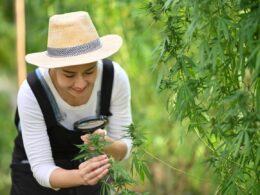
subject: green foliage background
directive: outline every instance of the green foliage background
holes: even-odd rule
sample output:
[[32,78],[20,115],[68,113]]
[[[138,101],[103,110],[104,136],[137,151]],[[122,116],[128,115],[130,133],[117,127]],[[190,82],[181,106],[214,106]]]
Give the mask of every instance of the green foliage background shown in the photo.
[[196,133],[210,150],[211,155],[208,159],[215,171],[220,183],[217,193],[224,194],[257,194],[260,190],[260,103],[260,43],[259,39],[260,33],[260,2],[256,0],[236,0],[196,1],[152,0],[147,3],[147,8],[155,21],[163,25],[162,39],[159,47],[158,68],[163,74],[160,85],[161,89],[168,92],[168,108],[174,120],[187,121],[189,131]]
[[[244,51],[244,44],[241,43],[242,50],[233,51],[232,38],[237,31],[237,27],[229,26],[239,18],[232,4],[228,2],[227,18],[216,12],[216,17],[210,17],[215,11],[213,6],[218,5],[220,11],[224,7],[219,0],[207,6],[210,1],[183,1],[151,1],[125,0],[94,0],[90,1],[58,0],[25,0],[26,18],[26,53],[46,50],[48,18],[54,14],[82,10],[89,12],[100,36],[111,33],[117,33],[123,37],[124,44],[120,52],[112,57],[128,72],[132,89],[132,108],[134,121],[139,129],[146,132],[149,142],[144,154],[149,164],[152,176],[150,181],[131,187],[138,191],[149,191],[153,194],[212,194],[216,192],[222,181],[215,179],[214,169],[217,173],[235,175],[234,172],[225,172],[225,169],[215,169],[210,166],[208,159],[218,157],[210,150],[222,141],[216,136],[212,136],[211,127],[208,123],[199,123],[212,119],[203,115],[203,108],[198,107],[197,100],[193,100],[199,94],[204,102],[209,101],[210,88],[206,88],[208,93],[202,94],[205,84],[204,78],[208,78],[208,86],[214,86],[213,90],[223,90],[227,93],[232,89],[237,89],[235,79],[242,81],[247,70],[250,78],[259,79],[259,75],[252,72],[254,64],[250,63],[249,69],[231,71],[232,66],[239,64],[242,68],[244,62],[234,52]],[[17,84],[16,71],[15,24],[14,1],[6,0],[0,0],[0,127],[1,131],[0,138],[0,195],[8,194],[10,185],[9,166],[13,144],[13,140],[16,134],[13,123],[13,119],[16,102]],[[211,107],[210,112],[220,115],[225,111],[229,113],[236,113],[241,107],[235,107],[240,100],[234,93],[232,98],[220,103],[225,107]],[[254,41],[250,46],[247,52],[242,54],[248,57],[247,63],[251,60],[259,59],[259,41]],[[236,148],[241,147],[234,140],[230,142],[230,134],[218,134],[225,138],[225,143],[229,143]],[[202,28],[203,22],[210,23],[209,29],[215,29],[206,36],[207,31],[198,31],[199,27]],[[254,101],[255,94],[246,96],[245,103]],[[231,128],[215,123],[221,125],[214,131],[227,131]],[[249,28],[248,32],[244,32],[248,38],[243,41],[250,40],[250,33],[255,29]],[[225,125],[234,125],[235,120],[231,118]],[[259,133],[254,139],[259,148]],[[191,110],[194,118],[186,119]],[[250,111],[245,111],[253,117],[257,114]],[[28,65],[28,72],[36,67]],[[211,73],[220,72],[210,79]],[[232,73],[227,77],[235,80],[225,79],[227,73]],[[177,107],[173,107],[176,103],[176,96],[179,102]],[[252,117],[248,117],[244,120],[250,122]],[[158,93],[161,88],[169,89]],[[222,48],[228,48],[224,52],[220,52]],[[201,13],[203,20],[199,17],[197,13]],[[176,77],[168,73],[177,73]],[[188,129],[194,131],[194,133],[188,133]],[[199,53],[201,46],[204,52]],[[222,43],[218,43],[219,35]],[[226,64],[227,70],[221,65]],[[181,124],[178,119],[184,119]],[[228,168],[230,162],[225,162]],[[220,157],[217,162],[222,163]],[[249,138],[253,133],[248,133]],[[234,135],[238,135],[238,129]],[[214,101],[218,98],[213,96]],[[243,152],[242,156],[248,154]],[[126,161],[125,166],[129,167]],[[257,53],[258,58],[254,58]],[[253,83],[251,87],[256,87]],[[259,30],[259,26],[255,27]]]

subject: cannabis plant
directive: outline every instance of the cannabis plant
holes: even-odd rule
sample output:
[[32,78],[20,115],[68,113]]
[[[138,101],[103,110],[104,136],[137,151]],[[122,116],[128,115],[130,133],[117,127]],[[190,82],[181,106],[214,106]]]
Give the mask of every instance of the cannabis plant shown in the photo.
[[167,93],[169,98],[167,105],[173,120],[184,121],[188,124],[188,131],[194,132],[210,151],[209,161],[219,178],[219,187],[216,193],[223,194],[259,194],[260,190],[260,64],[260,43],[259,39],[260,31],[260,5],[259,0],[169,0],[149,0],[146,5],[146,9],[155,21],[154,25],[162,29],[162,37],[160,45],[156,49],[158,56],[157,70],[161,73],[159,88]]
[[[107,176],[101,180],[102,187],[101,190],[101,194],[104,195],[111,194],[111,192],[122,195],[131,195],[140,194],[142,193],[135,192],[129,189],[129,187],[137,182],[133,177],[137,174],[140,178],[142,182],[143,182],[147,176],[149,178],[150,173],[146,162],[144,159],[144,153],[143,151],[146,140],[144,133],[137,131],[134,125],[132,123],[127,129],[124,136],[122,138],[128,137],[132,139],[132,146],[131,163],[131,167],[129,172],[123,167],[119,161],[115,161],[112,157],[109,157],[111,166],[110,167],[109,172]],[[84,161],[96,156],[104,154],[104,148],[112,143],[105,141],[104,137],[98,134],[90,134],[89,139],[89,144],[81,144],[76,146],[80,149],[80,153],[73,160],[79,160]],[[148,194],[147,192],[143,194]]]

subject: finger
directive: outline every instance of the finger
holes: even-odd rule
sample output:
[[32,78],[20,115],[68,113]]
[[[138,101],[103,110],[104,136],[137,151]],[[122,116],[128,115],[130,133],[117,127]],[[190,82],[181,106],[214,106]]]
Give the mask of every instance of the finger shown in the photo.
[[87,135],[87,134],[80,136],[81,140],[84,141],[86,139]]
[[110,169],[105,169],[104,171],[94,178],[89,180],[88,179],[88,183],[89,185],[93,185],[97,184],[97,182],[101,179],[106,175],[107,175],[107,174],[109,170]]
[[84,140],[84,144],[86,141],[87,143],[89,139],[89,135],[87,134],[86,134],[84,135],[83,135],[80,137],[83,142]]
[[[99,175],[103,173],[104,171],[105,170],[109,168],[111,166],[109,165],[107,160],[103,160],[102,165],[98,167],[97,168],[98,164],[96,163],[94,163],[90,165],[85,168],[79,170],[79,174],[83,179],[86,186],[89,182],[89,180],[94,180],[91,182],[94,183],[93,181],[98,181],[100,177]],[[95,164],[96,165],[92,167],[93,164]],[[91,168],[96,167],[93,169]],[[95,179],[96,178],[98,179]]]
[[103,160],[108,159],[107,155],[101,155],[94,157],[80,164],[79,167],[81,169],[88,166],[89,165],[94,162],[98,162]]
[[106,159],[108,159],[108,156],[106,154],[102,155],[96,156],[88,160],[88,162],[96,162]]
[[104,171],[104,170],[109,168],[110,166],[111,165],[107,162],[110,160],[106,159],[99,162],[93,162],[87,166],[82,168],[81,166],[79,169],[79,173],[84,180],[86,184],[86,181],[87,183],[89,179],[93,179],[94,178]]
[[90,179],[91,180],[96,178],[100,176],[99,175],[103,173],[107,168],[108,170],[111,165],[110,164],[106,164],[94,170],[90,173],[88,175],[88,179]]
[[106,131],[102,129],[99,129],[93,132],[96,134],[98,134],[104,137],[106,135]]
[[81,139],[84,143],[85,144],[89,144],[90,142],[90,135],[88,134],[84,135],[83,135],[80,137]]
[[90,172],[97,169],[98,168],[103,166],[109,162],[109,159],[104,159],[104,160],[96,162],[93,162],[84,168],[86,171],[86,172]]

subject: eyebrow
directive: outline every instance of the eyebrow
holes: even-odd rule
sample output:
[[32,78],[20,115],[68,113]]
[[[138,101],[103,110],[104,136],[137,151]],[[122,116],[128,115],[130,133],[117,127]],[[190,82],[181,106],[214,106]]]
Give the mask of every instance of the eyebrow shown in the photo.
[[[89,68],[84,70],[83,72],[88,72],[92,70],[97,66],[95,65],[93,65],[93,66]],[[67,69],[62,69],[63,72],[72,74],[75,73],[77,72],[66,70]]]

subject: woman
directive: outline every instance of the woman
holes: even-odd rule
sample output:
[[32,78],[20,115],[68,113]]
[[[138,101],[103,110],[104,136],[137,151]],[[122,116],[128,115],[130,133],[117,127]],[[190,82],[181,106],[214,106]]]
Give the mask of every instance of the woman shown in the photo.
[[[131,139],[124,137],[125,128],[131,124],[130,89],[128,78],[124,70],[116,63],[104,59],[118,51],[122,44],[122,39],[117,35],[107,35],[100,38],[87,12],[81,11],[52,16],[49,21],[48,42],[47,51],[26,55],[26,62],[39,66],[34,73],[31,73],[21,86],[18,93],[18,104],[17,125],[19,132],[15,142],[12,163],[12,186],[11,195],[48,194],[100,194],[100,186],[99,181],[108,173],[110,165],[107,154],[118,160],[128,158],[131,148]],[[85,117],[102,114],[110,115],[106,135],[104,130],[100,129],[94,132],[104,136],[111,144],[105,148],[105,155],[97,156],[87,161],[80,163],[72,160],[78,153],[78,149],[74,146],[83,142],[88,142],[88,136],[74,130],[73,123]],[[105,69],[112,65],[113,73],[112,77],[113,83],[111,97],[106,97],[110,104],[109,112],[103,113],[100,103],[100,98],[107,80]]]

